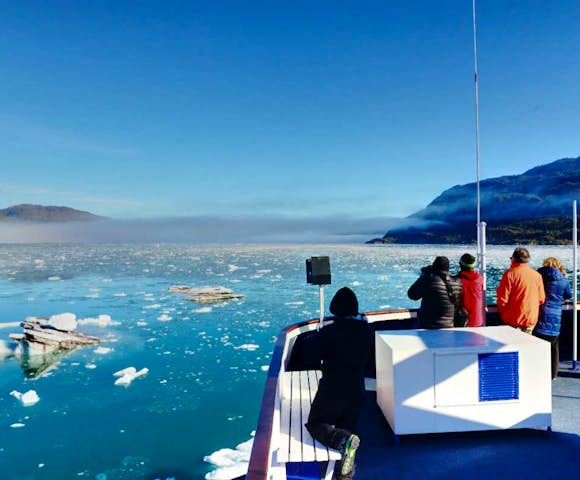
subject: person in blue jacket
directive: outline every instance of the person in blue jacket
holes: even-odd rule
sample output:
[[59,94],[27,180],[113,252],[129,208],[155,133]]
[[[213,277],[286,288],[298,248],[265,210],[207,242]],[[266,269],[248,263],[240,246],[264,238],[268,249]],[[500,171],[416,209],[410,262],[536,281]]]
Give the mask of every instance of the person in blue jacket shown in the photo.
[[537,270],[542,275],[546,297],[545,303],[540,306],[539,318],[532,335],[547,341],[551,343],[551,358],[552,380],[557,377],[559,362],[559,337],[561,325],[562,309],[562,304],[563,300],[570,299],[572,295],[569,281],[566,278],[566,269],[556,257],[548,257],[543,262],[543,266]]

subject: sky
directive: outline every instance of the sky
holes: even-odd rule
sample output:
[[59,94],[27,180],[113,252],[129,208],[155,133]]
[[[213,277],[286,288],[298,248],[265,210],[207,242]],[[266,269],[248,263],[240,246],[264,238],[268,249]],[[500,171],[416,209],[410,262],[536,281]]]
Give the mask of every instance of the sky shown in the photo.
[[[3,1],[0,22],[0,208],[20,203],[69,206],[122,221],[161,219],[214,218],[323,222],[362,226],[367,218],[370,230],[421,209],[448,187],[476,180],[472,0],[366,1],[100,1]],[[481,157],[481,178],[515,174],[556,159],[580,156],[580,3],[576,0],[479,0],[477,7]]]

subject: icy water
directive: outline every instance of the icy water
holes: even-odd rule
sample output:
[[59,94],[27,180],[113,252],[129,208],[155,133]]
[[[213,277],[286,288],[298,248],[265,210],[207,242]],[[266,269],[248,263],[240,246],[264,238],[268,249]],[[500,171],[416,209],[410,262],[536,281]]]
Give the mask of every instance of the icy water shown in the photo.
[[[40,378],[26,381],[20,363],[12,356],[0,361],[0,478],[4,480],[71,479],[119,480],[124,479],[195,479],[223,477],[202,458],[222,448],[234,446],[249,439],[256,424],[267,367],[276,336],[284,325],[318,316],[318,288],[305,284],[305,259],[314,255],[330,255],[333,275],[332,284],[326,288],[326,304],[337,289],[347,284],[357,293],[362,310],[417,306],[406,297],[406,290],[417,277],[420,267],[432,262],[435,255],[448,255],[456,271],[458,256],[474,247],[440,246],[384,246],[330,245],[205,247],[181,245],[0,245],[0,323],[19,322],[29,316],[48,316],[71,311],[80,319],[109,315],[116,324],[103,327],[92,324],[79,325],[78,330],[104,339],[100,347],[81,348],[62,358],[59,364]],[[182,284],[193,286],[225,286],[245,295],[245,299],[217,305],[201,305],[186,301],[183,295],[168,293],[169,286]],[[494,291],[501,273],[508,266],[512,247],[489,247],[489,292]],[[571,265],[571,248],[531,247],[534,267],[551,254]],[[114,385],[114,372],[130,366],[149,369],[149,373],[125,387]],[[41,401],[26,408],[9,393],[14,390],[23,392],[35,389]],[[0,326],[0,340],[8,341],[8,334],[21,328]]]

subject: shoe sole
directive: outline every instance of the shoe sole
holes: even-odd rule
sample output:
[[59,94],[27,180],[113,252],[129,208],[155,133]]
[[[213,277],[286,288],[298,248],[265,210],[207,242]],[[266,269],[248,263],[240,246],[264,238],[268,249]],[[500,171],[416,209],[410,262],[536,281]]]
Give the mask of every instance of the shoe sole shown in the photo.
[[360,444],[360,438],[356,435],[351,435],[348,439],[346,444],[341,467],[341,475],[346,475],[350,474],[353,468],[356,452]]

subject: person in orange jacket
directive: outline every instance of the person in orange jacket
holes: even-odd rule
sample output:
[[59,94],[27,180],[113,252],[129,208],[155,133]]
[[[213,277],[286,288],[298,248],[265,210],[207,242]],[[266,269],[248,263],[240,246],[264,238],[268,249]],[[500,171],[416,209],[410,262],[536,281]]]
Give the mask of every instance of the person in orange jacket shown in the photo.
[[530,254],[526,248],[519,247],[514,250],[511,258],[512,262],[511,267],[505,271],[497,289],[497,304],[501,319],[504,323],[528,333],[532,332],[538,320],[539,312],[539,306],[545,302],[545,292],[542,277],[538,272],[529,267]]

